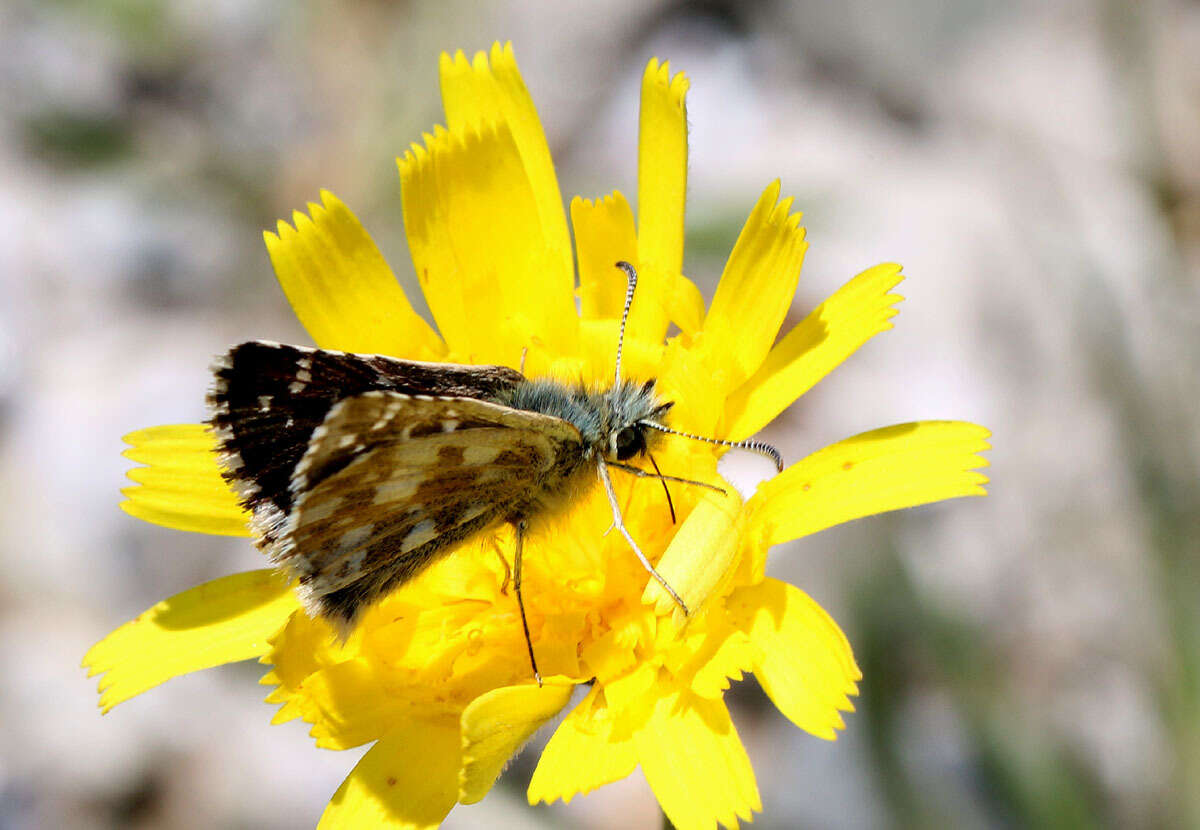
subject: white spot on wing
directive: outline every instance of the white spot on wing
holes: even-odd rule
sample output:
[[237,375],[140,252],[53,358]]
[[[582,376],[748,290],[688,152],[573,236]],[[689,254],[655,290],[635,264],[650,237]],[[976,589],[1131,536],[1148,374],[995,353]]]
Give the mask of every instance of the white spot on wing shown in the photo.
[[395,479],[380,483],[375,490],[372,501],[374,505],[380,505],[406,501],[415,494],[419,482],[414,477],[404,479]]
[[468,445],[464,448],[463,459],[463,464],[471,466],[479,466],[489,464],[493,462],[499,454],[500,450],[496,447],[483,445]]
[[353,550],[360,546],[365,540],[369,538],[374,529],[374,524],[368,524],[355,527],[343,534],[336,545],[339,552],[345,552]]
[[402,543],[401,552],[409,552],[434,539],[436,535],[436,527],[435,522],[431,519],[425,519],[416,525],[405,537]]

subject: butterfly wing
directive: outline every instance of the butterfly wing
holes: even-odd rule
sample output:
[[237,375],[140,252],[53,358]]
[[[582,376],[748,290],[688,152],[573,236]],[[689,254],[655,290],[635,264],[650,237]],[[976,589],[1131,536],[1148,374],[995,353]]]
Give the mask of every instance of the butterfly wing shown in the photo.
[[496,523],[523,516],[547,491],[556,490],[584,464],[583,445],[577,428],[562,419],[467,398],[416,397],[388,391],[372,391],[337,402],[316,430],[291,479],[292,508],[267,550],[278,564],[297,578],[307,609],[349,629],[361,609],[408,581],[458,544]]
[[521,374],[505,367],[439,364],[400,360],[378,355],[365,355],[284,345],[267,341],[241,343],[219,359],[214,367],[214,383],[208,399],[211,411],[210,423],[218,438],[224,475],[254,515],[254,530],[267,543],[292,508],[291,477],[309,445],[310,439],[337,401],[373,390],[385,390],[403,393],[488,399],[524,380]]

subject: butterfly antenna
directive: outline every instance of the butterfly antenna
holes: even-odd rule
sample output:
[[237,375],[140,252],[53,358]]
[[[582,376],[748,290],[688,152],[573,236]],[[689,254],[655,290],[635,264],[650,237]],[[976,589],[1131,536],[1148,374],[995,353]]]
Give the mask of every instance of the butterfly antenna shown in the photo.
[[676,515],[672,499],[666,479],[662,477],[661,471],[658,466],[652,454],[647,449],[647,455],[651,463],[663,486],[667,501],[673,526],[676,523]]
[[634,267],[626,261],[617,261],[614,266],[625,272],[628,279],[627,288],[621,320],[617,348],[614,387],[620,384],[621,377],[621,365],[623,342],[626,325],[638,278]]
[[692,434],[672,429],[656,422],[643,420],[638,424],[666,433],[675,435],[689,439],[727,447],[750,450],[771,458],[775,464],[778,472],[782,472],[784,467],[782,456],[778,450],[772,446],[762,442],[747,440],[735,442]]

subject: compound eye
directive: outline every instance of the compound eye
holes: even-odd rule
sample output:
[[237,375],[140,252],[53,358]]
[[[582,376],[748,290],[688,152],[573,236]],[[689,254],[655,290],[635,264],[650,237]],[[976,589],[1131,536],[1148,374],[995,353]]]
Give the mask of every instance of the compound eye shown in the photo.
[[641,430],[631,426],[622,429],[615,435],[615,449],[618,460],[623,461],[632,457],[645,449],[645,440]]

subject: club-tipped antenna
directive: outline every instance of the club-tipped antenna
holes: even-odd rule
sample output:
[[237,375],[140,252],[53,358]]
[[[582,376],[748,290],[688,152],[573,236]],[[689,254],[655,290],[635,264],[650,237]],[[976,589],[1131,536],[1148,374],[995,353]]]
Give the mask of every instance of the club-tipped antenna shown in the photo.
[[620,384],[621,376],[621,368],[623,341],[627,321],[638,278],[636,271],[632,265],[625,261],[617,261],[614,266],[625,272],[628,279],[625,300],[620,325],[616,356],[616,364],[614,382],[614,387]]
[[782,472],[784,467],[782,456],[778,450],[772,446],[763,442],[748,440],[735,442],[721,439],[717,439],[679,431],[653,421],[641,420],[638,424],[666,433],[689,439],[732,448],[744,449],[759,453],[772,459],[778,472]]

